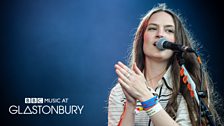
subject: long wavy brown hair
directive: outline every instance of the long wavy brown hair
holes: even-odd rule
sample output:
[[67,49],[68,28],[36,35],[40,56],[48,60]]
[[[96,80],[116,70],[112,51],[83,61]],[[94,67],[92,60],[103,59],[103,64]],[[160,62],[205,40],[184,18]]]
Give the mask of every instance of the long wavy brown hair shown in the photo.
[[[143,39],[144,33],[147,27],[150,17],[155,13],[163,11],[171,15],[174,21],[175,27],[175,37],[176,43],[184,45],[192,48],[196,48],[197,47],[196,43],[192,38],[183,23],[179,15],[170,9],[166,8],[166,4],[159,4],[159,6],[155,7],[148,12],[142,19],[138,27],[134,37],[133,46],[130,56],[129,66],[132,66],[135,61],[138,67],[141,71],[144,71],[145,67],[145,56],[143,50],[143,44],[144,40]],[[181,93],[185,99],[187,103],[188,110],[190,115],[191,122],[193,126],[198,126],[199,124],[200,115],[199,112],[199,108],[195,99],[190,96],[190,93],[186,86],[182,81],[179,73],[180,69],[180,67],[178,63],[176,55],[174,54],[170,59],[169,63],[167,67],[171,65],[171,74],[173,82],[173,92],[171,97],[169,101],[168,102],[166,109],[167,113],[174,119],[176,118],[176,114],[178,106],[177,101],[177,95]],[[201,82],[203,82],[202,90],[207,91],[208,97],[204,98],[203,99],[203,100],[208,107],[212,114],[214,119],[216,122],[220,122],[216,120],[219,120],[218,115],[213,106],[212,98],[210,94],[212,94],[212,86],[213,84],[206,69],[206,65],[202,65],[203,67],[203,78],[201,78],[201,73],[199,64],[197,58],[194,54],[190,53],[184,53],[183,57],[185,61],[185,66],[195,83],[198,90],[201,88]],[[207,118],[201,118],[202,125],[207,125],[208,120],[205,119]]]

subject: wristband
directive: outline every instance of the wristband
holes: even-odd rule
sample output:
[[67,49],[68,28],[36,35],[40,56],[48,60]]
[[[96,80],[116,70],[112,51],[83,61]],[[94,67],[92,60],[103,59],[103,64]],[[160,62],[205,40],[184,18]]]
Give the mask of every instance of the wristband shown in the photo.
[[147,110],[151,108],[158,103],[158,96],[155,96],[150,99],[143,102],[141,102],[142,106],[144,110]]
[[157,104],[151,108],[146,111],[146,112],[148,115],[148,116],[152,117],[153,115],[157,113],[161,110],[163,109],[160,103]]

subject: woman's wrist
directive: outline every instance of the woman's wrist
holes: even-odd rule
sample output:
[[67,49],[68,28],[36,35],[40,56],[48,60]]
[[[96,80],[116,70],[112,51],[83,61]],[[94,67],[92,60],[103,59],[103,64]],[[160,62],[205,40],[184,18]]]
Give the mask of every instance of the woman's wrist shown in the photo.
[[142,106],[144,109],[145,110],[147,110],[151,108],[157,104],[159,100],[158,101],[158,96],[155,96],[143,102],[141,102]]
[[139,99],[140,102],[142,102],[152,98],[153,97],[155,96],[151,93],[151,92],[147,90],[147,91],[142,94],[144,95],[141,95],[141,97]]
[[151,117],[155,114],[159,112],[159,111],[163,109],[159,102],[158,96],[156,96],[158,95],[154,96],[151,98],[145,101],[141,102],[143,109],[144,110],[145,110],[147,114]]
[[126,102],[126,108],[133,110],[135,109],[136,105],[136,103],[128,102]]

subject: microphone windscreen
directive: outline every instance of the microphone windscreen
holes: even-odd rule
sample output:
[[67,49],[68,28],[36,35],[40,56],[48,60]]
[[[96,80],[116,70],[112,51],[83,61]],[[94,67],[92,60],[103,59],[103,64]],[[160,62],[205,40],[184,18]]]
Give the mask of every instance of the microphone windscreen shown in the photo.
[[161,50],[162,50],[166,49],[163,47],[164,42],[166,42],[166,39],[164,38],[160,38],[156,43],[156,47]]

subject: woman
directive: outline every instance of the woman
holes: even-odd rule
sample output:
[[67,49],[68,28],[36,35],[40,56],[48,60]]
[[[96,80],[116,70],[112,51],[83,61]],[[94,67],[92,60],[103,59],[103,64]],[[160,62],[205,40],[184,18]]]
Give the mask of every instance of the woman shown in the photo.
[[[171,10],[166,8],[166,4],[162,4],[154,8],[145,15],[142,19],[135,34],[132,51],[129,64],[130,68],[121,62],[115,63],[115,70],[118,76],[118,84],[112,89],[109,97],[108,116],[108,125],[120,125],[124,126],[139,125],[147,126],[146,125],[166,126],[185,125],[189,126],[191,125],[195,126],[200,124],[205,125],[209,121],[204,118],[200,118],[199,110],[195,99],[191,97],[191,94],[189,89],[183,82],[180,76],[180,67],[177,60],[177,55],[171,50],[165,49],[167,50],[160,51],[155,45],[158,40],[162,38],[166,39],[167,41],[183,45],[194,48],[196,43],[191,38],[185,28],[177,14],[176,14]],[[202,89],[209,94],[210,84],[209,78],[207,72],[203,71],[204,78],[201,77],[199,64],[195,55],[191,53],[184,53],[183,57],[185,61],[185,65],[192,78],[196,84],[196,87],[201,86],[200,82],[204,82]],[[216,113],[211,104],[209,96],[203,99],[215,119]]]

